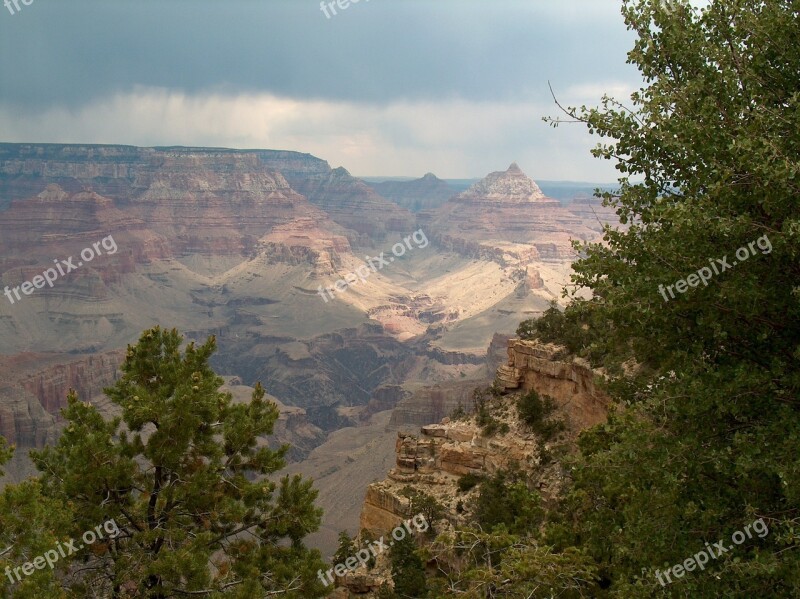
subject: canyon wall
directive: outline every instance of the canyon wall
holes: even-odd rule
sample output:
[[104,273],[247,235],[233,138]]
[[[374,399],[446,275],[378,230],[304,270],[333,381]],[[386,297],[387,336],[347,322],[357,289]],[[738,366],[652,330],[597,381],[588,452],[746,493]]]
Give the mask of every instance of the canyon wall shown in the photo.
[[[398,432],[395,449],[397,462],[385,480],[372,484],[367,490],[361,514],[360,526],[374,534],[384,534],[410,515],[410,501],[401,492],[408,485],[432,495],[449,508],[448,518],[457,523],[456,499],[458,478],[466,474],[490,475],[515,463],[526,471],[532,471],[541,464],[542,445],[536,436],[513,416],[509,422],[509,433],[486,437],[474,420],[452,420],[445,416],[440,423],[422,426],[418,435],[405,431]],[[605,420],[610,400],[597,386],[598,371],[593,371],[585,361],[569,356],[563,347],[512,338],[507,341],[507,363],[498,367],[496,382],[503,392],[514,392],[500,398],[512,408],[517,394],[532,390],[554,398],[557,414],[566,421],[569,436]],[[539,482],[539,491],[545,496],[553,496],[557,491],[561,481],[543,478]]]

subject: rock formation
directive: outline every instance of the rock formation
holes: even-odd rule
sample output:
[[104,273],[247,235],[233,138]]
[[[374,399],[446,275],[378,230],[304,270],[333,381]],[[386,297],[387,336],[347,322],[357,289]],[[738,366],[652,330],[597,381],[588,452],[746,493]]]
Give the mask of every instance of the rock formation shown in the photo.
[[510,339],[508,349],[508,363],[499,367],[497,374],[497,384],[505,391],[527,391],[532,389],[541,395],[546,395],[555,399],[558,405],[568,413],[573,427],[578,431],[597,424],[605,419],[609,403],[608,397],[597,389],[596,378],[603,375],[592,368],[585,360],[568,355],[562,347],[556,345],[516,339]]
[[[396,462],[385,480],[370,485],[366,492],[359,527],[374,536],[384,535],[405,519],[413,516],[410,501],[402,490],[408,487],[434,497],[445,507],[447,526],[464,524],[464,517],[457,504],[467,496],[458,492],[457,480],[465,474],[491,475],[514,464],[532,475],[545,501],[554,498],[563,486],[564,474],[557,465],[551,464],[548,471],[543,470],[543,452],[549,447],[513,415],[502,420],[509,425],[509,432],[486,437],[474,419],[455,420],[445,417],[440,423],[422,426],[419,433],[398,432],[395,447]],[[557,414],[567,422],[569,439],[586,427],[599,423],[606,417],[610,399],[596,387],[596,378],[600,373],[592,370],[583,360],[569,357],[563,347],[512,338],[508,340],[508,363],[498,368],[497,382],[505,391],[526,392],[532,389],[555,400]],[[375,589],[385,577],[385,566],[373,574],[361,571],[340,579],[339,583],[351,593],[356,593],[350,582],[357,577],[374,577],[366,582],[360,579],[359,588]],[[516,394],[498,400],[513,403]]]
[[404,208],[415,213],[437,209],[455,194],[452,187],[432,173],[428,173],[421,178],[409,181],[386,181],[378,183],[368,183],[377,193]]
[[587,227],[577,215],[563,208],[558,201],[546,197],[536,183],[526,176],[514,162],[506,171],[493,172],[464,192],[453,197],[435,212],[429,223],[435,240],[444,248],[470,256],[495,260],[505,265],[523,266],[535,262],[572,262],[576,257],[570,243],[571,238],[585,241],[597,238],[597,232]]

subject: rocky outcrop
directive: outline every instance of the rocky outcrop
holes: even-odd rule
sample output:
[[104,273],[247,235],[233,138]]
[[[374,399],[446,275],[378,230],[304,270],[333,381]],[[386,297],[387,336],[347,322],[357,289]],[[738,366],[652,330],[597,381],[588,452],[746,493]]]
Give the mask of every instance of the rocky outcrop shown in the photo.
[[474,421],[450,421],[446,417],[441,424],[423,426],[419,435],[399,431],[396,442],[396,464],[384,481],[370,485],[366,494],[360,520],[360,528],[376,535],[384,534],[405,519],[413,516],[409,499],[403,495],[403,489],[409,486],[434,497],[447,507],[452,508],[451,516],[456,520],[457,480],[465,474],[491,475],[514,464],[526,469],[532,469],[540,463],[540,446],[534,435],[518,430],[513,434],[485,437]]
[[593,369],[585,360],[568,355],[564,348],[556,345],[517,339],[510,339],[508,347],[508,362],[497,370],[496,384],[506,391],[523,391],[534,390],[541,395],[551,396],[569,416],[572,426],[578,430],[592,426],[604,420],[609,406],[609,399],[598,387],[596,381],[603,373]]
[[[361,527],[375,534],[383,534],[410,515],[410,503],[401,491],[407,486],[426,492],[451,509],[447,517],[452,522],[458,522],[459,517],[454,505],[458,478],[466,474],[490,475],[513,464],[531,473],[541,465],[542,450],[548,448],[526,425],[517,419],[515,409],[501,409],[492,415],[507,426],[507,433],[486,437],[473,418],[458,420],[443,417],[440,424],[422,425],[419,434],[399,431],[395,447],[396,464],[385,480],[371,485],[367,491],[361,516]],[[556,414],[568,424],[567,436],[572,437],[581,430],[605,420],[610,399],[596,387],[596,377],[602,374],[594,370],[583,360],[569,356],[563,347],[512,338],[507,341],[507,363],[498,367],[496,383],[503,391],[523,393],[532,389],[555,400]],[[555,470],[551,477],[539,477],[537,485],[544,498],[555,496],[563,481]],[[496,402],[513,403],[514,399],[501,396]]]
[[411,212],[415,213],[425,210],[436,210],[455,194],[453,187],[437,177],[432,173],[428,173],[421,178],[408,181],[387,181],[376,183],[366,183],[379,194]]

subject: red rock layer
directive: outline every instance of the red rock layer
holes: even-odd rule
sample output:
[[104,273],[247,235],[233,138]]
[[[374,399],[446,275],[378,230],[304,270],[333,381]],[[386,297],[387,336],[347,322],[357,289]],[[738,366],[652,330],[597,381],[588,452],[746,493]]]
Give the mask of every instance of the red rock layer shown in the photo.
[[452,198],[439,209],[426,224],[431,230],[431,236],[438,245],[470,257],[488,258],[505,264],[510,263],[525,264],[537,261],[573,261],[576,255],[570,244],[571,239],[587,240],[596,238],[598,234],[585,224],[580,216],[563,208],[557,200],[546,198],[537,185],[522,172],[516,164],[512,164],[507,171],[492,173],[466,191]]

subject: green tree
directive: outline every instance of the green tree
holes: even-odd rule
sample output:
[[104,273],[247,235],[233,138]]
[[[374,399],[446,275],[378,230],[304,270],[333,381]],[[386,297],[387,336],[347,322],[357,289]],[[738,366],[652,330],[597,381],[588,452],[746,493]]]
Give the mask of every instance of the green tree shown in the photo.
[[412,517],[422,513],[428,525],[426,532],[431,537],[435,532],[435,523],[444,517],[446,512],[444,506],[434,497],[422,491],[406,485],[401,491],[401,495],[410,498],[410,510],[412,513]]
[[518,399],[516,405],[519,418],[526,424],[545,441],[552,439],[552,437],[565,429],[565,424],[562,420],[550,418],[550,415],[555,411],[556,407],[555,401],[551,397],[546,396],[542,399],[536,391],[532,389]]
[[458,530],[453,534],[439,535],[428,549],[432,558],[447,566],[440,569],[443,580],[428,581],[434,597],[458,597],[470,599],[484,599],[488,597],[512,599],[550,599],[554,597],[573,599],[595,597],[600,590],[597,584],[597,567],[591,557],[578,549],[570,548],[560,553],[554,552],[551,547],[542,546],[534,536],[527,534],[519,535],[511,534],[503,525],[490,532],[469,528]]
[[404,598],[417,599],[425,597],[427,593],[426,577],[423,562],[417,553],[414,539],[408,534],[399,541],[395,541],[390,551],[391,569],[395,596]]
[[156,327],[143,333],[138,343],[128,348],[120,380],[105,392],[121,410],[121,415],[107,423],[94,408],[71,393],[64,414],[67,426],[57,445],[31,454],[42,475],[43,494],[50,499],[74,504],[73,536],[113,518],[122,533],[92,552],[83,551],[84,574],[69,587],[72,596],[88,596],[88,592],[103,596],[162,598],[197,596],[245,598],[275,596],[301,598],[322,596],[326,592],[315,573],[324,566],[318,552],[303,547],[302,538],[319,527],[321,511],[313,505],[316,494],[308,480],[285,477],[278,482],[268,478],[283,467],[286,448],[271,450],[262,439],[271,433],[279,412],[273,402],[264,401],[264,389],[257,384],[250,402],[235,405],[230,394],[219,391],[223,382],[207,363],[216,346],[213,336],[199,347],[190,342],[182,352],[179,332]]
[[514,534],[522,534],[535,531],[542,520],[543,514],[538,494],[529,490],[521,473],[517,470],[511,471],[501,470],[490,478],[483,481],[480,486],[480,492],[476,502],[475,519],[485,530],[491,530],[500,526]]
[[344,564],[346,560],[354,555],[357,550],[354,541],[345,530],[339,532],[337,550],[333,557],[333,561],[334,565],[339,564]]
[[[0,596],[18,599],[62,599],[66,596],[56,576],[57,572],[62,573],[71,560],[60,557],[54,568],[35,569],[29,576],[21,569],[33,559],[58,546],[59,542],[68,541],[64,533],[70,527],[72,516],[69,506],[42,495],[39,480],[31,479],[18,484],[5,485],[0,496]],[[5,438],[0,435],[0,466],[8,462],[13,455],[14,448],[8,444]],[[0,467],[0,478],[6,473]]]
[[[608,141],[594,149],[595,156],[619,162],[620,190],[603,196],[628,226],[623,230],[606,229],[604,243],[580,248],[586,256],[575,264],[574,284],[592,291],[591,300],[574,297],[560,326],[569,331],[584,330],[591,344],[578,349],[597,364],[599,355],[612,377],[609,388],[621,407],[609,420],[581,440],[582,457],[574,466],[575,485],[565,507],[563,523],[552,528],[553,538],[585,547],[597,559],[608,595],[623,597],[651,596],[655,591],[683,597],[800,596],[800,310],[800,62],[798,2],[790,0],[714,0],[701,10],[679,1],[624,0],[622,12],[629,29],[638,36],[628,60],[640,69],[646,85],[631,96],[629,107],[606,96],[599,108],[566,109],[569,114]],[[711,542],[729,538],[759,516],[769,524],[770,535],[742,544],[704,570],[692,572],[670,587],[664,589],[648,571],[681,563]]]
[[7,485],[0,494],[0,578],[0,596],[18,599],[62,599],[67,597],[59,578],[64,576],[72,556],[62,558],[59,554],[54,568],[35,569],[27,576],[22,568],[37,557],[55,549],[69,540],[67,532],[71,530],[74,517],[69,507],[57,500],[42,495],[41,485],[37,479],[30,479],[18,484]]

